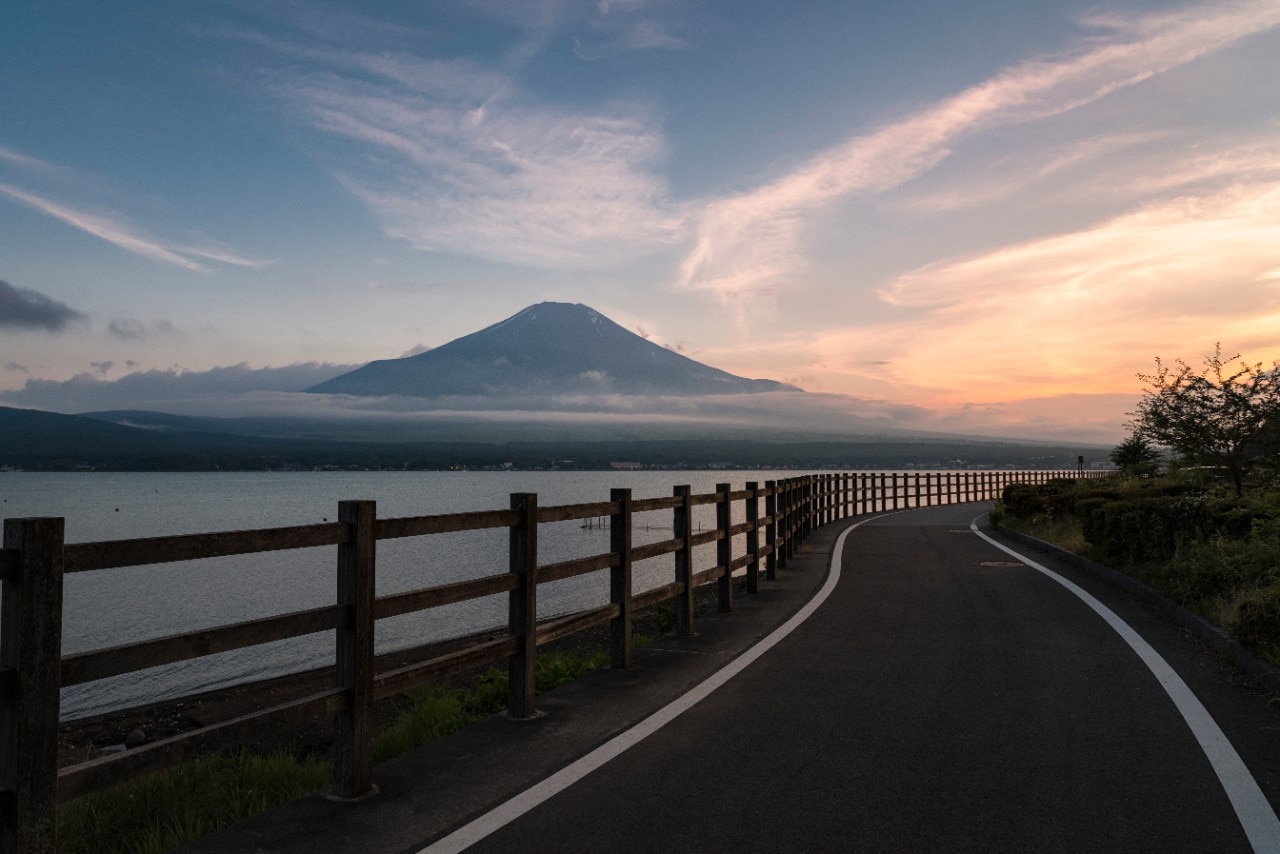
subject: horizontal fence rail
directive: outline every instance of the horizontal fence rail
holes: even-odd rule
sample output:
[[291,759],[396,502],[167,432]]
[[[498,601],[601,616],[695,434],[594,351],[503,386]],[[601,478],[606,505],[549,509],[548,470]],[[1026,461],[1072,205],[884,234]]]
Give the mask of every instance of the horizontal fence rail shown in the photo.
[[[533,677],[538,647],[592,627],[608,625],[611,666],[624,669],[632,663],[632,618],[638,610],[667,602],[675,605],[677,633],[688,636],[694,631],[694,593],[700,585],[714,583],[719,610],[731,611],[738,579],[749,595],[787,566],[806,535],[819,526],[854,516],[954,503],[995,500],[1009,483],[1043,483],[1053,478],[1102,477],[1111,472],[1037,471],[847,472],[746,483],[742,490],[720,483],[712,493],[694,495],[688,486],[677,486],[670,497],[633,498],[629,489],[613,489],[608,501],[541,507],[535,493],[512,494],[509,508],[466,513],[378,519],[373,501],[340,501],[337,523],[74,544],[65,543],[63,518],[5,519],[0,569],[0,852],[53,851],[56,805],[136,776],[244,743],[248,736],[328,720],[334,728],[334,797],[360,798],[372,790],[372,703],[446,675],[505,661],[508,673],[507,714],[515,719],[536,715]],[[335,676],[332,687],[230,720],[60,769],[56,761],[61,687],[317,632],[333,632]],[[336,546],[336,598],[331,605],[64,656],[61,649],[63,576],[70,573],[322,546]],[[376,541],[498,528],[508,529],[508,571],[472,579],[376,596]],[[498,594],[508,595],[507,625],[470,643],[413,664],[394,666],[373,651],[376,621]],[[545,565],[538,560],[538,528],[542,523],[608,519],[609,551]],[[609,573],[609,604],[540,621],[536,615],[539,585],[605,570]],[[638,594],[633,590],[632,567],[636,562],[672,554],[674,579]],[[631,542],[637,513],[671,512],[671,538],[641,546]],[[693,507],[714,505],[716,524],[711,530],[693,532]],[[695,566],[695,550],[714,544],[715,564]]]

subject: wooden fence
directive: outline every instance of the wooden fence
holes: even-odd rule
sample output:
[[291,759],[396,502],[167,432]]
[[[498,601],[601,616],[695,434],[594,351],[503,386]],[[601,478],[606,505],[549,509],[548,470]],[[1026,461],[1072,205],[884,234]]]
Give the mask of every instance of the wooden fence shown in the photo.
[[[772,580],[812,528],[855,515],[951,503],[993,500],[1009,482],[1041,483],[1055,477],[1100,477],[1108,472],[1036,471],[824,473],[745,485],[740,491],[719,483],[714,493],[693,495],[688,486],[676,486],[671,497],[636,499],[628,489],[613,489],[607,502],[541,507],[534,493],[512,494],[508,509],[402,518],[377,518],[373,501],[341,501],[337,522],[292,527],[68,544],[62,518],[5,519],[0,572],[0,852],[53,852],[56,805],[145,773],[240,744],[258,734],[330,718],[335,728],[332,797],[358,798],[372,792],[372,703],[447,674],[506,660],[508,671],[507,713],[515,719],[535,715],[534,667],[539,646],[595,626],[609,624],[611,666],[625,669],[632,660],[632,614],[659,603],[674,602],[680,635],[693,633],[695,589],[714,581],[720,611],[733,608],[734,575],[744,575],[746,593],[757,592],[762,577]],[[59,769],[57,765],[60,688],[231,650],[326,631],[335,633],[336,680],[330,688],[227,721]],[[336,598],[332,605],[64,656],[61,650],[63,578],[64,574],[318,546],[336,546]],[[382,596],[375,594],[376,541],[493,528],[509,530],[508,572]],[[373,654],[376,621],[500,593],[508,594],[508,622],[500,635],[424,662],[394,667]],[[608,516],[610,520],[610,552],[551,564],[538,563],[539,524]],[[608,570],[611,601],[605,606],[543,621],[537,620],[537,590],[541,584]],[[632,589],[632,565],[668,553],[675,557],[672,581],[637,594]],[[668,510],[672,512],[671,539],[638,546],[631,543],[634,514]],[[694,533],[693,507],[715,504],[716,528]],[[695,548],[716,543],[715,565],[695,567]],[[741,522],[732,523],[736,503],[742,503]],[[733,555],[735,542],[744,541],[743,554]]]

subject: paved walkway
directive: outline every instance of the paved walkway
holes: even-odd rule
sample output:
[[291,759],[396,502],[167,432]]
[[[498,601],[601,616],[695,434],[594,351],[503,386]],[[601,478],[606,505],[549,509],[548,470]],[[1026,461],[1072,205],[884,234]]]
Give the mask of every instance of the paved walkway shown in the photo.
[[[506,822],[491,811],[609,741],[719,672],[802,607],[826,580],[825,566],[843,522],[818,532],[805,544],[808,554],[755,597],[739,596],[734,614],[701,620],[699,636],[646,649],[633,672],[600,672],[541,699],[544,717],[525,723],[496,718],[376,770],[382,794],[362,804],[335,805],[310,797],[193,846],[191,851],[407,851],[458,850],[458,828],[475,852],[572,851],[1026,851],[1229,852],[1254,850],[1220,778],[1160,679],[1111,626],[1071,591],[968,529],[984,506],[962,505],[889,515],[865,522],[845,536],[838,580],[813,614],[723,685],[585,776]],[[1280,799],[1280,718],[1225,667],[1156,616],[1094,579],[1017,546],[1020,552],[1097,596],[1176,671],[1247,765],[1261,798],[1243,808],[1260,850],[1266,850]]]

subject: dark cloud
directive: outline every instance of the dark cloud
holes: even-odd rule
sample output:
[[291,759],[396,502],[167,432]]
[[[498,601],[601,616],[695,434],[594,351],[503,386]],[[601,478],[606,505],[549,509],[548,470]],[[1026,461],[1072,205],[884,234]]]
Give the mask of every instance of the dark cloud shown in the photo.
[[0,279],[0,327],[31,329],[41,329],[53,332],[61,331],[70,323],[84,316],[68,306],[32,289],[15,287]]
[[[116,409],[157,409],[177,411],[194,401],[213,401],[217,407],[225,407],[228,399],[265,392],[298,392],[360,366],[309,362],[274,368],[253,369],[245,363],[202,371],[154,370],[130,373],[110,382],[93,373],[83,373],[65,381],[28,379],[21,389],[0,393],[0,402],[60,412],[80,412]],[[106,362],[93,364],[101,373]]]
[[5,370],[10,371],[14,371],[24,373],[30,373],[27,367],[21,364],[14,362],[8,362],[5,366]]
[[145,337],[146,333],[145,327],[140,321],[130,318],[114,319],[108,324],[108,331],[112,336],[123,339],[139,339]]
[[127,340],[138,340],[148,338],[153,335],[172,336],[179,335],[178,330],[169,320],[161,320],[153,322],[150,326],[134,318],[115,318],[108,324],[108,332],[114,337]]

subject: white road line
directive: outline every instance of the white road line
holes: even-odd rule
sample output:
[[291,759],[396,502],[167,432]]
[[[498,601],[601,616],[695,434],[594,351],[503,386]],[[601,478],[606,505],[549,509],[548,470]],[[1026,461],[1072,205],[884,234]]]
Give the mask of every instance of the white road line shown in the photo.
[[1259,854],[1280,854],[1280,821],[1240,757],[1209,713],[1174,670],[1141,636],[1110,609],[1076,584],[983,533],[974,520],[969,526],[979,537],[1057,582],[1079,598],[1107,622],[1129,645],[1153,673],[1184,718],[1217,775],[1235,811],[1253,850]]
[[421,850],[418,854],[451,854],[462,851],[533,809],[654,733],[722,686],[774,646],[810,617],[830,595],[840,579],[844,542],[849,533],[871,519],[865,519],[845,529],[838,537],[833,548],[828,578],[815,596],[785,623],[705,681],[639,723],[544,780]]

